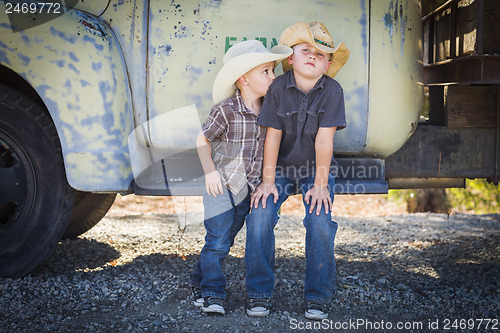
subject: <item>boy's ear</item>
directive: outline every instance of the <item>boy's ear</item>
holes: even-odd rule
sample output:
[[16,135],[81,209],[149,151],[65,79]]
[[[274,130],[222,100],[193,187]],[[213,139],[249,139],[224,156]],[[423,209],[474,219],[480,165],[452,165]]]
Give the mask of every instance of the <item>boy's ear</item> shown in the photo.
[[327,70],[328,70],[332,63],[333,62],[329,61],[328,62],[324,69],[323,74],[325,74]]
[[293,61],[292,57],[293,59],[293,54],[291,55],[287,58],[288,63],[291,65],[293,65]]
[[247,85],[247,81],[245,75],[243,75],[239,77],[237,81],[240,85]]
[[245,74],[244,74],[237,79],[235,83],[237,88],[241,90],[241,87],[248,85],[248,82],[246,76],[245,78]]

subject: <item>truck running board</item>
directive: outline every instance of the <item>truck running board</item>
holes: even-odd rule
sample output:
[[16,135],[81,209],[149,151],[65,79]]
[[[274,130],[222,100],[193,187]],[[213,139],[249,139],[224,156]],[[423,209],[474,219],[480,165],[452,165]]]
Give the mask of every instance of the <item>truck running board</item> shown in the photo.
[[[195,151],[190,152],[184,152],[162,160],[148,168],[135,180],[134,187],[134,192],[136,195],[167,196],[196,196],[203,195],[205,185],[204,181],[203,172]],[[335,194],[386,194],[388,191],[388,184],[385,178],[385,162],[381,159],[372,158],[338,157],[336,159],[339,164],[336,181]]]

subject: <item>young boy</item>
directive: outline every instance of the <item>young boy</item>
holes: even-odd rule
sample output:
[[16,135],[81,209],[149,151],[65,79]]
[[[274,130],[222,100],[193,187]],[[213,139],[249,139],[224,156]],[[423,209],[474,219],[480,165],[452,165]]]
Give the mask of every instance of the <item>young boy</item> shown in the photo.
[[247,310],[249,316],[261,317],[269,315],[269,302],[274,286],[274,270],[275,250],[274,228],[279,218],[278,211],[282,203],[291,195],[301,193],[306,211],[303,223],[306,229],[306,261],[305,298],[307,302],[305,317],[319,321],[328,317],[327,306],[333,294],[335,274],[334,243],[337,225],[331,218],[331,211],[334,198],[335,176],[337,164],[333,156],[333,138],[336,131],[346,126],[343,90],[333,78],[349,57],[349,50],[342,44],[334,49],[332,37],[322,23],[316,22],[310,24],[300,22],[285,29],[278,42],[293,48],[293,54],[283,61],[284,74],[276,79],[267,92],[259,119],[258,124],[267,127],[264,151],[262,182],[251,197],[252,212],[247,216],[247,237],[245,259],[247,270],[247,290],[250,300]]
[[198,154],[205,174],[206,190],[203,200],[204,206],[204,224],[207,232],[204,245],[195,269],[191,275],[195,305],[200,306],[204,312],[225,315],[223,304],[226,280],[222,268],[222,262],[227,256],[236,235],[241,228],[250,208],[250,194],[259,184],[261,177],[263,147],[265,136],[265,128],[257,124],[257,118],[260,112],[262,100],[274,78],[274,67],[293,52],[290,48],[282,45],[275,46],[271,51],[267,50],[262,43],[256,40],[250,40],[233,45],[223,58],[223,67],[218,74],[213,84],[213,97],[215,105],[207,118],[197,139]]

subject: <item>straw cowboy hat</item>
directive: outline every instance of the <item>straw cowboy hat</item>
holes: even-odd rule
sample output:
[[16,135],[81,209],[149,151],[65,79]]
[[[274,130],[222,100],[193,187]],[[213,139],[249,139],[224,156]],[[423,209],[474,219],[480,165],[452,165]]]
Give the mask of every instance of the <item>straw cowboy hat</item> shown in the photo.
[[[337,73],[345,64],[349,57],[350,51],[342,42],[335,49],[333,40],[330,34],[324,25],[319,22],[305,23],[307,22],[300,22],[286,28],[282,33],[279,42],[281,44],[291,47],[298,44],[307,43],[314,46],[321,51],[332,55],[331,64],[325,74],[333,78]],[[286,61],[282,61],[283,72],[286,72],[292,69],[292,65]]]
[[214,103],[217,104],[230,97],[234,94],[236,87],[234,83],[243,75],[252,69],[262,64],[274,61],[276,67],[284,59],[291,55],[294,50],[284,45],[278,45],[274,47],[269,51],[260,41],[254,40],[249,40],[235,44],[228,50],[223,59],[223,66],[216,77],[213,86],[212,94]]

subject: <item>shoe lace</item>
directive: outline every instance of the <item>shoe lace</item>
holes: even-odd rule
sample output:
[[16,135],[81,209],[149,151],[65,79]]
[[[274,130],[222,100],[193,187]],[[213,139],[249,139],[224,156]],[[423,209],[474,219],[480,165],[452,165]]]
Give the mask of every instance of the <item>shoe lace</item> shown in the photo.
[[195,298],[201,298],[202,296],[202,291],[200,286],[192,286],[192,292]]
[[267,309],[269,304],[269,299],[265,298],[253,298],[255,299],[250,299],[250,303],[249,307],[252,308],[258,307],[262,307]]
[[223,299],[219,297],[215,296],[209,296],[208,298],[207,296],[207,301],[208,305],[218,305],[223,306]]
[[316,301],[310,300],[308,302],[308,310],[318,310],[324,313],[326,312],[326,305],[322,303]]

